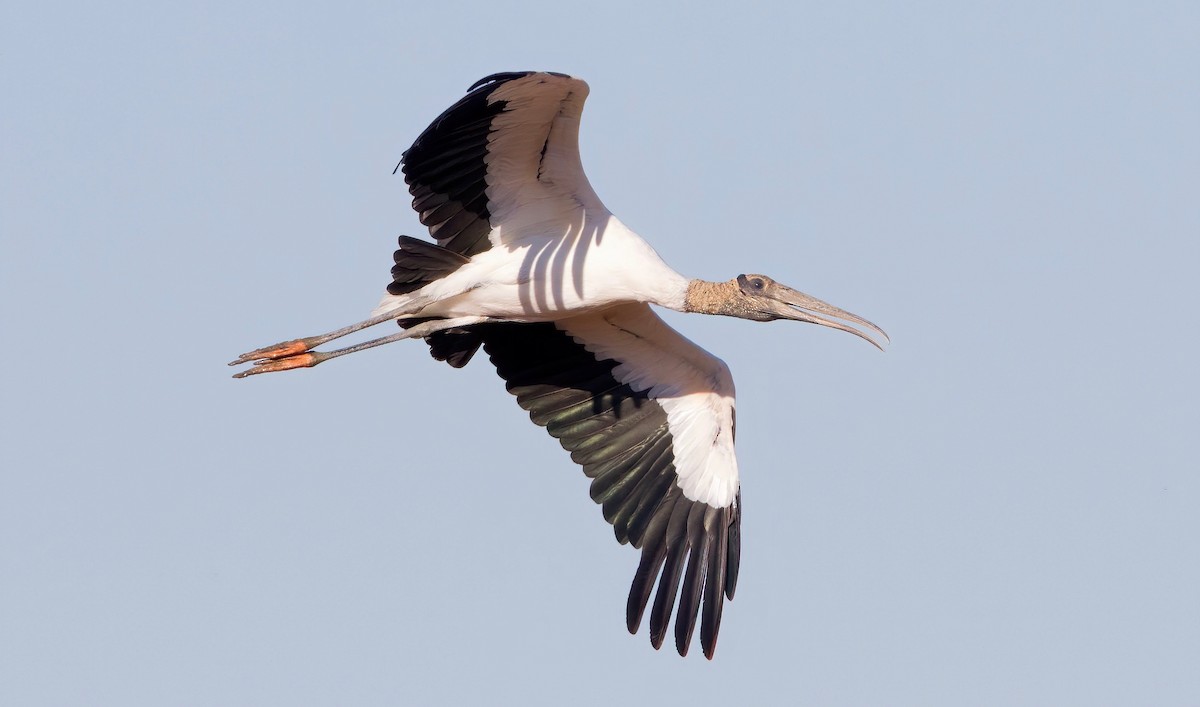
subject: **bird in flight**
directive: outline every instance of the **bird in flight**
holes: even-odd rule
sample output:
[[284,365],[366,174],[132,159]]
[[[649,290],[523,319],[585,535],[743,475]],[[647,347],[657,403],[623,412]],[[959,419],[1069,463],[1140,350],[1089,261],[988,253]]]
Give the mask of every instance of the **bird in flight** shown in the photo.
[[[704,655],[713,658],[725,598],[733,599],[740,559],[740,485],[734,449],[735,417],[734,385],[727,365],[668,326],[649,306],[762,321],[784,319],[818,324],[851,333],[881,348],[872,335],[888,336],[871,322],[758,274],[742,274],[721,283],[690,279],[676,272],[641,238],[606,209],[583,174],[577,134],[589,85],[579,79],[551,71],[492,74],[475,83],[464,97],[437,117],[404,154],[401,163],[415,210],[437,244],[401,235],[387,292],[370,319],[321,335],[288,341],[245,353],[229,365],[252,364],[235,378],[317,365],[329,359],[401,339],[424,338],[434,358],[462,368],[481,347],[531,420],[556,438],[591,480],[590,493],[620,541],[642,550],[626,606],[627,629],[636,634],[648,606],[651,645],[660,648],[677,603],[674,631],[678,654],[686,655],[698,621]],[[402,331],[341,349],[317,352],[316,346],[387,321],[397,321]]]

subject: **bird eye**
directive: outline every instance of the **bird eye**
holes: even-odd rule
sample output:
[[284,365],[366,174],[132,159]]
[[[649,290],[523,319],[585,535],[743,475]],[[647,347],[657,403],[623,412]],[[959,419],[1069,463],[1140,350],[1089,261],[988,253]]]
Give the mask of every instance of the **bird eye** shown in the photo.
[[762,290],[765,285],[764,281],[760,278],[755,278],[751,280],[751,285],[754,289],[758,290]]

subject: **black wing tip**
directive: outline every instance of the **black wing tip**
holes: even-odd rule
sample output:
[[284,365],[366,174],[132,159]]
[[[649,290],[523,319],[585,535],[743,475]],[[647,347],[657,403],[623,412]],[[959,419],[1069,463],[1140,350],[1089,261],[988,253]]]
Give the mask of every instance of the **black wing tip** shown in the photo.
[[[706,643],[702,642],[702,651],[705,658],[710,661],[714,660],[715,652],[715,641],[711,643]],[[684,645],[677,645],[678,654],[682,657],[687,657],[689,645]]]
[[666,632],[664,628],[661,632],[657,633],[651,632],[651,636],[650,638],[652,647],[656,650],[660,650],[664,641]]
[[486,85],[494,83],[503,83],[530,75],[536,72],[528,71],[518,71],[516,72],[499,72],[488,75],[480,79],[471,85],[467,90],[468,93]]
[[515,72],[500,72],[488,75],[478,80],[467,89],[468,93],[492,83],[500,84],[534,74],[541,73],[563,78],[572,78],[569,74],[559,72],[547,71],[517,71]]
[[677,629],[677,636],[676,647],[678,654],[682,657],[687,657],[690,641],[690,636],[687,642],[682,642],[678,637],[679,632]]
[[[739,520],[736,507],[718,508],[684,498],[676,485],[659,506],[652,524],[643,537],[642,558],[632,584],[627,603],[627,629],[635,635],[648,608],[650,619],[650,643],[658,651],[664,642],[674,613],[675,647],[680,656],[687,656],[698,625],[702,650],[707,660],[713,661],[728,581],[730,534]],[[653,603],[649,601],[651,592],[655,594]]]

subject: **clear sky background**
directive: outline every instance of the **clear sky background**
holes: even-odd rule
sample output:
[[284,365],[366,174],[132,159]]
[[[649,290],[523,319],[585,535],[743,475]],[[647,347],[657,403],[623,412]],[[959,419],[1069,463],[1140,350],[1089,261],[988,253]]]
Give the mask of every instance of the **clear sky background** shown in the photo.
[[[4,333],[0,385],[0,703],[7,705],[790,704],[837,705],[1197,705],[1200,701],[1200,488],[1196,306],[1200,303],[1200,11],[1195,3],[837,3],[377,3],[318,10],[287,3],[25,3],[0,11],[0,312]],[[729,363],[737,380],[745,548],[737,599],[727,606],[715,662],[655,650],[623,627],[625,598],[638,553],[616,544],[568,456],[517,407],[484,357],[456,372],[408,341],[300,372],[234,382],[225,363],[244,350],[363,319],[383,292],[397,235],[423,235],[394,164],[421,129],[483,74],[527,68],[572,72],[592,84],[582,135],[583,162],[605,203],[683,273],[715,280],[758,271],[877,321],[895,341],[884,355],[858,339],[814,326],[670,315],[667,320]]]

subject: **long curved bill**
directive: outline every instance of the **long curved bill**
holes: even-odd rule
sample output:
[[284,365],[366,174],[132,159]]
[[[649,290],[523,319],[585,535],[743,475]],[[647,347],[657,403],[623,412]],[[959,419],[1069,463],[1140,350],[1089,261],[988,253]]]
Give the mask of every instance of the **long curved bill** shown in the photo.
[[834,306],[814,297],[785,286],[775,283],[775,289],[770,294],[776,305],[773,310],[779,317],[804,322],[817,324],[853,334],[867,341],[882,351],[883,347],[869,334],[843,322],[850,322],[879,335],[886,342],[890,343],[890,338],[881,328],[864,318]]

